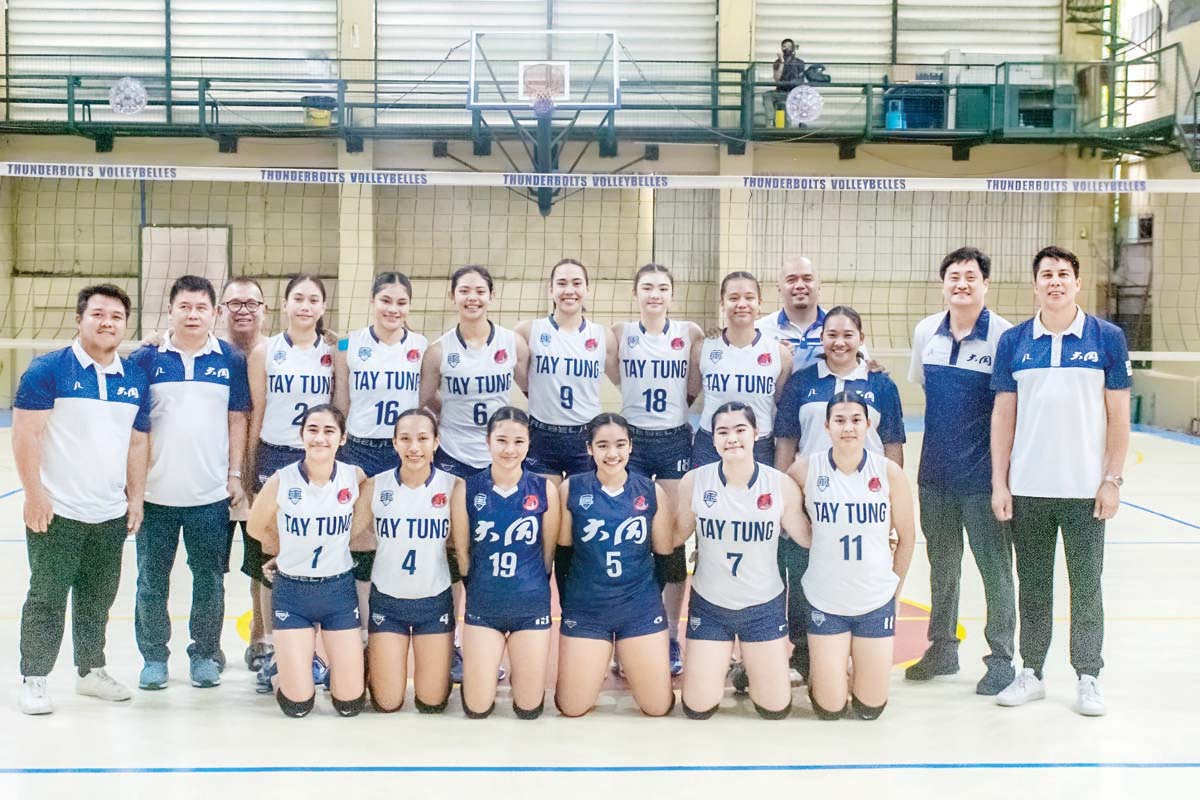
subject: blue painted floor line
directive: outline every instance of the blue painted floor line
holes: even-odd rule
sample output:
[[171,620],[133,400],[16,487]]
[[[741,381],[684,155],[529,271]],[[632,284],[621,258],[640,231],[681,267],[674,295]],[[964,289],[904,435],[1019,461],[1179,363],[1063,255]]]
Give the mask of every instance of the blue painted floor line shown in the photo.
[[77,774],[114,775],[137,774],[314,774],[337,773],[508,773],[663,773],[686,772],[797,772],[951,770],[1015,770],[1162,769],[1183,770],[1200,769],[1200,762],[1082,762],[959,762],[836,764],[625,765],[501,765],[497,766],[447,765],[340,765],[324,766],[248,765],[177,767],[72,767],[0,768],[0,775],[54,775]]

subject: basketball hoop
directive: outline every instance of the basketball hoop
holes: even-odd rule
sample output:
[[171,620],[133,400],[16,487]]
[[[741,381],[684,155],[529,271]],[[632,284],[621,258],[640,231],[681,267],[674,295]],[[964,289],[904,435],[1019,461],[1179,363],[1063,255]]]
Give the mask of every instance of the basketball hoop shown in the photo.
[[519,98],[528,101],[535,115],[540,118],[547,118],[553,115],[558,100],[568,98],[570,93],[569,64],[565,62],[520,62],[519,67]]
[[554,92],[547,88],[535,90],[532,94],[531,107],[535,115],[541,118],[551,117],[555,109],[555,99]]

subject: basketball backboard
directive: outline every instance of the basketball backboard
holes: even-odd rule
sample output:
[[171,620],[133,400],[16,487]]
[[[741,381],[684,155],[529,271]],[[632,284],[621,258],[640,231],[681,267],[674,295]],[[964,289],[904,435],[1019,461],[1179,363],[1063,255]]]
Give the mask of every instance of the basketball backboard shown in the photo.
[[537,101],[550,102],[556,111],[614,110],[620,106],[619,43],[615,32],[571,30],[472,31],[469,80],[468,107],[481,110],[529,110]]

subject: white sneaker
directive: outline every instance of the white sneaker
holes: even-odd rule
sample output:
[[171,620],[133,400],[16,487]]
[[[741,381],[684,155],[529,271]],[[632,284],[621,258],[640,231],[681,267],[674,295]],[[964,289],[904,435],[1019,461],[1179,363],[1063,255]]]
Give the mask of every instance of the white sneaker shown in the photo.
[[1032,669],[1024,668],[1017,675],[1013,682],[996,696],[996,703],[1001,706],[1010,707],[1019,706],[1031,701],[1045,699],[1045,687],[1044,682],[1036,677]]
[[1101,716],[1107,713],[1099,681],[1097,677],[1085,674],[1079,677],[1077,688],[1077,698],[1074,710],[1078,713],[1085,716]]
[[76,692],[81,695],[90,696],[109,701],[115,702],[126,701],[132,699],[132,694],[129,689],[112,678],[103,668],[91,670],[86,676],[77,678],[76,685]]
[[798,670],[793,667],[789,668],[789,678],[791,686],[797,687],[805,684],[805,678]]
[[48,694],[47,681],[46,677],[25,677],[23,681],[19,695],[18,703],[20,712],[29,715],[41,715],[53,713],[53,707]]

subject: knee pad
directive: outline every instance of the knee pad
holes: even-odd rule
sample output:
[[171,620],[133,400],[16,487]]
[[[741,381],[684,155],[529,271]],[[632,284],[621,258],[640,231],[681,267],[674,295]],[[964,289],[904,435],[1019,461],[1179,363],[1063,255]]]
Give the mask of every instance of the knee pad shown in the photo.
[[414,692],[414,704],[419,713],[426,714],[438,714],[444,712],[448,704],[449,698],[449,690],[446,696],[439,704],[430,704],[423,701]]
[[808,694],[809,699],[813,710],[820,720],[831,721],[840,719],[845,713],[846,709],[844,708],[835,712],[824,709],[816,700],[810,687]]
[[777,710],[768,710],[755,703],[754,704],[755,709],[761,718],[768,720],[780,720],[786,718],[790,713],[792,704],[790,700],[784,708]]
[[851,705],[858,718],[862,720],[869,721],[877,719],[882,714],[887,704],[886,700],[883,704],[877,706],[869,706],[864,704],[855,697],[851,696]]
[[522,709],[513,702],[513,708],[514,712],[519,719],[526,720],[533,720],[539,718],[544,709],[544,700],[532,709]]
[[465,695],[460,689],[460,696],[464,713],[469,719],[485,719],[491,715],[495,707],[495,701],[484,711],[474,711],[466,704]]
[[309,714],[312,710],[315,704],[315,690],[313,695],[305,701],[301,702],[294,701],[286,697],[279,688],[275,692],[278,705],[286,716],[294,718],[300,718]]
[[686,717],[695,720],[705,720],[713,716],[718,709],[719,704],[715,705],[708,710],[698,711],[689,707],[686,702],[680,699],[680,704]]
[[366,703],[366,690],[362,694],[356,698],[348,700],[340,700],[336,698],[331,698],[333,707],[341,717],[353,717],[358,715],[363,709]]
[[373,710],[378,713],[387,714],[395,713],[402,708],[403,702],[392,708],[386,708],[380,705],[376,700],[372,694],[370,700]]

